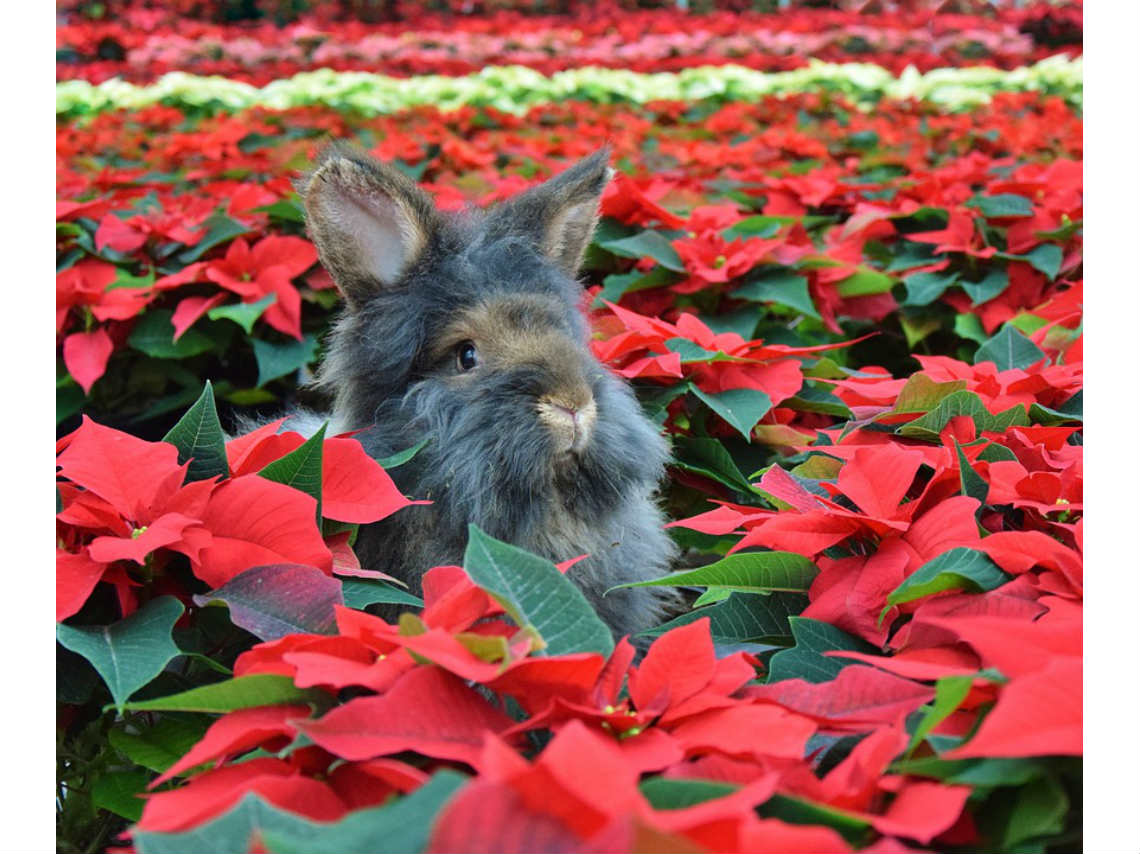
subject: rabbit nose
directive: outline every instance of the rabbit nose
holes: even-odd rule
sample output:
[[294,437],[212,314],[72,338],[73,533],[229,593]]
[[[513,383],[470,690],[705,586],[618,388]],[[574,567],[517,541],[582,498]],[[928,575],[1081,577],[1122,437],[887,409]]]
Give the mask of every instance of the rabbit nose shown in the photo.
[[538,407],[540,420],[547,426],[557,443],[559,452],[579,452],[588,444],[596,417],[596,404],[591,396],[583,405],[575,405],[566,401],[547,398],[540,401]]

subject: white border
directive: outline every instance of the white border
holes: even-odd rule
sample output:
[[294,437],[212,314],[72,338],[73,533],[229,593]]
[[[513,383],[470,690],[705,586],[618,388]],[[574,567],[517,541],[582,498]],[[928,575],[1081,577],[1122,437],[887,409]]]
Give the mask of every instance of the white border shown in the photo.
[[1140,669],[1137,638],[1140,613],[1140,556],[1135,543],[1140,530],[1134,481],[1138,413],[1137,345],[1140,341],[1140,218],[1136,211],[1140,189],[1140,101],[1136,95],[1140,79],[1140,9],[1135,2],[1088,0],[1085,6],[1086,208],[1085,241],[1087,392],[1086,504],[1089,514],[1086,548],[1087,579],[1085,622],[1085,851],[1134,853],[1140,849],[1140,777],[1136,776],[1140,759],[1134,727],[1140,716]]

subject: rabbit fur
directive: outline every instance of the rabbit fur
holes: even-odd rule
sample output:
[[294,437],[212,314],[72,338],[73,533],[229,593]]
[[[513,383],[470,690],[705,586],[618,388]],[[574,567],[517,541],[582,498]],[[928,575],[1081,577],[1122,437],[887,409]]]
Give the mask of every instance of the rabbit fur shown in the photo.
[[422,574],[432,566],[461,563],[471,522],[492,536],[556,561],[589,554],[567,572],[617,637],[656,625],[672,605],[674,593],[666,588],[607,589],[624,582],[656,578],[666,573],[675,551],[654,496],[669,455],[665,440],[643,412],[626,382],[599,363],[588,347],[589,328],[580,307],[584,290],[574,278],[597,221],[599,201],[609,176],[608,151],[600,151],[552,179],[487,210],[445,215],[405,174],[341,143],[323,150],[313,170],[298,182],[309,231],[323,262],[345,297],[346,307],[332,330],[317,384],[334,395],[333,431],[355,430],[367,453],[380,459],[428,439],[426,446],[409,462],[391,471],[402,493],[433,503],[411,506],[360,531],[355,547],[363,565],[392,573],[418,592]]

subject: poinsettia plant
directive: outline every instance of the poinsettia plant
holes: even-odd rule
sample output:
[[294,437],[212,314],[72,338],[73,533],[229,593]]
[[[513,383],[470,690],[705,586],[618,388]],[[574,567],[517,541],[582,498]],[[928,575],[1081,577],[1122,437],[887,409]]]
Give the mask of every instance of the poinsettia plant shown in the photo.
[[898,72],[911,65],[922,71],[940,67],[982,65],[1013,69],[1061,52],[1077,55],[1081,51],[1080,8],[1077,4],[1032,3],[978,15],[944,15],[929,7],[876,15],[865,11],[801,8],[768,15],[723,11],[695,15],[670,8],[633,11],[602,2],[578,5],[569,15],[537,16],[504,9],[493,17],[416,14],[411,22],[326,21],[311,13],[284,28],[269,22],[221,24],[187,18],[177,10],[124,5],[100,21],[71,16],[57,30],[57,78],[101,82],[114,76],[134,82],[151,81],[170,71],[190,71],[263,85],[305,70],[328,68],[402,75],[474,73],[489,65],[524,65],[547,74],[573,67],[599,66],[654,72],[728,63],[772,71],[807,67],[809,59],[837,62],[872,62]]
[[[1080,847],[1083,537],[1083,120],[1073,102],[1035,92],[997,94],[989,103],[954,112],[932,98],[882,98],[872,112],[830,90],[747,99],[654,101],[636,109],[601,97],[531,107],[431,107],[368,116],[346,104],[239,109],[181,90],[170,103],[87,115],[64,113],[57,130],[57,710],[60,850],[386,851],[1062,851]],[[616,169],[585,259],[583,305],[595,355],[629,381],[673,448],[664,501],[682,558],[668,585],[686,604],[644,636],[613,639],[572,583],[576,557],[555,564],[473,530],[462,566],[433,567],[415,594],[352,550],[358,528],[404,511],[425,496],[401,495],[388,472],[409,461],[371,459],[351,434],[303,436],[278,419],[252,430],[236,417],[320,399],[304,388],[340,299],[305,232],[289,176],[304,168],[325,134],[355,140],[432,191],[442,209],[505,199],[609,142]],[[672,13],[621,36],[647,50],[680,28]],[[351,27],[333,25],[334,38],[308,41],[301,30],[279,36],[308,50],[343,50]],[[997,16],[1004,25],[1037,26],[1043,39],[1049,21],[1030,8]],[[159,17],[135,32],[132,50],[164,37]],[[486,21],[462,27],[454,40],[489,38]],[[603,26],[583,29],[583,50],[605,38]]]
[[[181,111],[162,107],[104,115],[59,129],[57,328],[60,344],[59,417],[84,411],[122,425],[156,420],[150,435],[161,435],[178,411],[198,396],[198,375],[209,375],[224,403],[238,407],[271,403],[295,387],[297,374],[319,359],[319,342],[338,299],[303,233],[300,211],[285,173],[305,165],[321,133],[356,134],[381,157],[403,163],[448,208],[505,198],[609,140],[623,169],[603,199],[604,219],[587,259],[596,309],[607,301],[671,321],[692,313],[711,329],[803,347],[853,339],[871,329],[894,348],[885,361],[897,366],[914,346],[931,346],[966,357],[1004,322],[1014,320],[1026,334],[1080,337],[1073,295],[1056,300],[1081,274],[1080,118],[1058,101],[1003,95],[992,108],[952,117],[923,104],[897,104],[871,115],[814,95],[706,109],[665,102],[636,117],[624,108],[571,104],[533,109],[525,121],[493,110],[425,111],[377,120],[313,108],[276,115],[263,111],[185,122]],[[111,160],[77,158],[113,138],[116,152]],[[534,128],[589,128],[570,141]],[[168,144],[154,149],[146,140],[161,132]],[[1051,300],[1050,318],[1029,313]]]

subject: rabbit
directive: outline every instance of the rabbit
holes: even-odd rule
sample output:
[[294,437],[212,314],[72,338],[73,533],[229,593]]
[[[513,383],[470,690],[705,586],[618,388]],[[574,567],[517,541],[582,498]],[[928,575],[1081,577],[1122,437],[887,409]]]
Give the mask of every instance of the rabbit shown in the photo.
[[362,564],[389,572],[418,593],[423,572],[434,566],[461,564],[470,522],[490,535],[554,561],[589,554],[567,572],[616,637],[635,634],[660,623],[673,607],[675,592],[662,587],[609,589],[621,583],[659,578],[667,572],[676,551],[654,497],[670,454],[665,439],[643,412],[626,381],[602,365],[589,350],[582,286],[575,277],[598,219],[601,196],[611,173],[605,148],[553,178],[489,209],[446,214],[402,172],[340,142],[321,151],[312,170],[297,182],[309,232],[324,265],[343,294],[345,305],[331,332],[315,384],[333,396],[332,430],[355,430],[367,453],[379,459],[428,439],[412,460],[391,472],[403,493],[432,503],[408,507],[382,521],[361,528],[355,545]]

